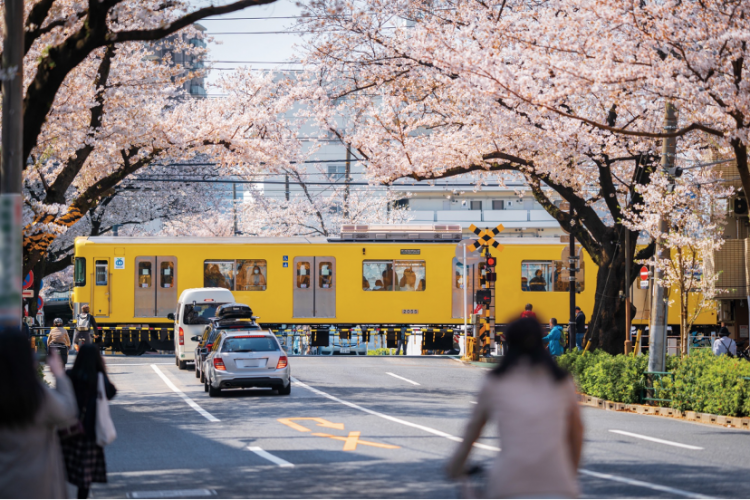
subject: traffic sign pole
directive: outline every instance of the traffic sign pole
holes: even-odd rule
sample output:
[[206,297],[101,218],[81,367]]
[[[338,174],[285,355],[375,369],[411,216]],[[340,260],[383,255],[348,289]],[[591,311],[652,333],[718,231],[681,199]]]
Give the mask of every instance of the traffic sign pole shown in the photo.
[[490,246],[502,251],[503,247],[493,238],[505,228],[500,224],[496,228],[481,230],[472,224],[470,228],[479,238],[469,249],[474,250],[481,248],[485,261],[485,266],[480,276],[480,288],[477,292],[477,303],[481,308],[479,320],[480,324],[479,336],[482,341],[482,350],[486,352],[492,350],[495,340],[495,320],[494,309],[495,305],[494,286],[496,279],[495,267],[496,259],[490,254]]

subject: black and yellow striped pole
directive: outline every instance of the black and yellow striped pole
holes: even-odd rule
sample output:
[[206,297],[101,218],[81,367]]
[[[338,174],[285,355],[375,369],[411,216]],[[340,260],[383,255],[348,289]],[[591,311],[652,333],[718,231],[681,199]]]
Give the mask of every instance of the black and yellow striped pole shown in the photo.
[[495,270],[496,260],[490,253],[490,246],[502,252],[503,246],[493,239],[505,228],[501,224],[494,228],[481,230],[472,224],[470,228],[478,237],[477,241],[466,249],[474,251],[480,248],[485,259],[484,266],[481,270],[480,279],[480,288],[477,292],[476,301],[482,308],[479,319],[480,326],[479,333],[479,338],[481,342],[481,348],[477,350],[485,356],[489,356],[495,339],[495,317],[494,284],[496,280],[496,274]]

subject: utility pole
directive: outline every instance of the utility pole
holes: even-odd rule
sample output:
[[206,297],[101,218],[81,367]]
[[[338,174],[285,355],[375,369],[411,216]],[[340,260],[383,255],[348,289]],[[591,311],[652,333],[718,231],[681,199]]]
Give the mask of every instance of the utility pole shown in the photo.
[[[569,315],[568,338],[568,346],[571,351],[576,348],[576,333],[577,335],[575,315],[576,316],[575,308],[576,306],[576,273],[578,269],[577,261],[578,259],[575,248],[575,239],[572,229],[570,234],[568,267],[569,293]],[[575,213],[571,206],[570,212],[571,226],[575,223]]]
[[[665,275],[659,266],[655,266],[651,313],[649,328],[649,353],[648,370],[652,372],[661,372],[665,371],[666,342],[668,314],[667,303],[664,288],[657,282]],[[676,138],[663,138],[661,161],[662,168],[671,174],[674,170],[674,162],[676,151]],[[663,243],[660,235],[668,232],[668,221],[662,216],[659,223],[659,233],[656,243],[655,255],[658,262],[670,258],[670,252]],[[675,131],[677,127],[677,110],[673,103],[666,101],[664,133],[670,133]]]
[[238,231],[237,209],[236,206],[236,183],[233,183],[232,186],[233,198],[232,196],[233,219],[233,235],[237,237]]
[[24,37],[24,0],[6,0],[4,12],[4,35],[1,79],[2,77],[2,163],[0,167],[0,329],[20,328],[22,313],[22,300],[21,296],[23,259],[22,254],[22,207],[21,203],[23,163],[22,152],[23,55]]
[[625,231],[625,299],[626,321],[626,327],[625,354],[629,354],[630,347],[632,349],[631,330],[631,284],[632,286],[631,277],[631,269],[630,271],[631,264],[629,256],[630,240],[630,231],[627,227],[622,226]]
[[351,168],[351,151],[349,146],[347,145],[346,151],[345,172],[345,183],[343,204],[344,206],[344,218],[348,220],[349,214],[349,206],[350,186],[351,178],[350,180]]
[[285,176],[285,197],[286,201],[289,201],[290,197],[290,193],[289,176],[287,173]]

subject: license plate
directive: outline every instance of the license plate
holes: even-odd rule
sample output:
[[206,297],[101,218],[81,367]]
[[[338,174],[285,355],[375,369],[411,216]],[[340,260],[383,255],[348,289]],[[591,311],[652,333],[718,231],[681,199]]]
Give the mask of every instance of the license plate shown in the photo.
[[340,348],[340,353],[345,354],[347,354],[351,352],[350,348]]
[[251,359],[253,360],[237,360],[237,366],[240,368],[257,368],[265,366],[266,360]]

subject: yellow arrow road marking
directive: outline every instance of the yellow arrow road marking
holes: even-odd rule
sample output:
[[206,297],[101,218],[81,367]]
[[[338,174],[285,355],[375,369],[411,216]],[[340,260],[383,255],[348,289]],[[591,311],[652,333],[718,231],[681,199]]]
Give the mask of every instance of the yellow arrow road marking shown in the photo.
[[399,449],[399,446],[373,442],[363,440],[359,440],[360,432],[350,432],[347,437],[333,435],[321,433],[314,433],[313,436],[330,438],[336,440],[344,441],[345,442],[343,451],[352,451],[356,450],[357,445],[360,444],[375,447],[389,449]]
[[307,428],[292,421],[299,420],[315,421],[319,427],[331,428],[339,430],[344,430],[344,423],[333,423],[324,419],[320,418],[299,417],[297,418],[292,418],[278,419],[279,422],[301,432],[310,432],[310,429]]

